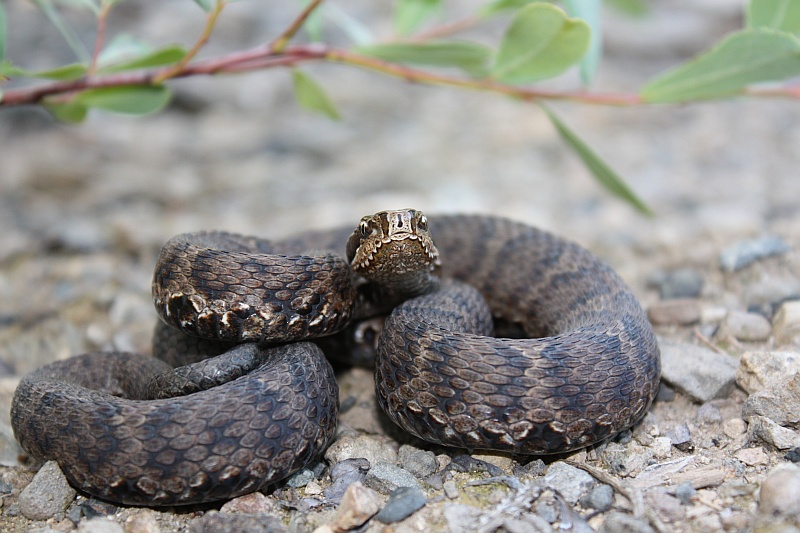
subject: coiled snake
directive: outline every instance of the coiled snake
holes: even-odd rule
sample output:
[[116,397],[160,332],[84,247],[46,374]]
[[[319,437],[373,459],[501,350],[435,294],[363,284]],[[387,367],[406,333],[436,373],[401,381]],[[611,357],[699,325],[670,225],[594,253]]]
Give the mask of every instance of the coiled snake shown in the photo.
[[[163,321],[192,335],[241,344],[224,355],[176,369],[150,357],[132,354],[89,354],[47,365],[22,379],[12,403],[12,426],[22,447],[37,460],[57,460],[72,485],[107,500],[140,505],[171,505],[213,501],[251,492],[287,476],[318,456],[332,439],[338,414],[338,391],[330,365],[310,339],[334,333],[371,308],[380,313],[381,301],[394,306],[405,296],[421,294],[395,307],[387,319],[377,345],[376,388],[380,405],[395,423],[429,442],[470,449],[493,449],[522,454],[549,454],[578,449],[612,436],[642,419],[656,394],[660,373],[659,349],[650,325],[632,293],[610,268],[583,248],[529,226],[490,216],[442,216],[428,221],[419,211],[401,210],[365,217],[357,229],[315,233],[278,243],[221,233],[178,236],[164,246],[156,268],[152,294]],[[347,260],[332,253],[299,253],[304,250],[343,250],[347,242]],[[508,338],[493,337],[494,326]]]

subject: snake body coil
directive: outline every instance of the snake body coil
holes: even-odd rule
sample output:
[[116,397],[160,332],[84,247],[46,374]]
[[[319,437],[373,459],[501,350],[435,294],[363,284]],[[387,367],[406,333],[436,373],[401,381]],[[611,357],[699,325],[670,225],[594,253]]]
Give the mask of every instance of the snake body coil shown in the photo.
[[[357,299],[348,262],[332,254],[298,255],[304,250],[344,250],[349,235],[348,258],[357,270],[381,255],[397,257],[392,239],[425,259],[424,280],[440,268],[421,216],[413,211],[378,213],[397,219],[372,231],[388,243],[385,249],[354,249],[369,228],[309,234],[277,244],[226,234],[203,234],[173,239],[162,251],[154,279],[154,301],[164,321],[191,334],[224,341],[261,343],[243,345],[217,358],[178,370],[177,386],[162,399],[147,399],[148,382],[159,383],[170,367],[153,358],[131,354],[88,354],[48,365],[23,378],[12,402],[12,426],[22,447],[37,460],[56,460],[74,486],[105,499],[139,505],[171,505],[212,501],[250,492],[289,475],[321,453],[333,437],[338,409],[338,392],[330,366],[314,343],[296,341],[334,333],[353,319]],[[471,449],[494,449],[526,454],[559,453],[593,444],[631,426],[643,416],[656,394],[661,369],[656,339],[637,300],[616,274],[586,250],[547,233],[500,218],[455,216],[435,218],[430,222],[444,281],[439,289],[399,305],[388,318],[378,346],[376,385],[380,405],[397,424],[428,441]],[[419,276],[405,275],[396,285],[421,293]],[[501,332],[515,332],[531,338],[500,339],[490,336],[496,324]],[[401,271],[412,272],[415,261],[403,260]],[[264,343],[295,342],[272,348],[260,348]],[[416,237],[403,237],[411,220]]]

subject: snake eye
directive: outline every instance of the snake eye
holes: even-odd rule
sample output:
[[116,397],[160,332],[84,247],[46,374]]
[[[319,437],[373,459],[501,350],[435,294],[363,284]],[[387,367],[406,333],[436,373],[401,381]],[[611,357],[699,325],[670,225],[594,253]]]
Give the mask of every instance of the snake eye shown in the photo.
[[418,229],[423,230],[427,230],[428,225],[428,221],[426,216],[425,215],[421,215],[418,222]]
[[369,227],[367,223],[362,221],[359,226],[359,231],[362,237],[365,237],[369,235],[370,231],[369,232]]

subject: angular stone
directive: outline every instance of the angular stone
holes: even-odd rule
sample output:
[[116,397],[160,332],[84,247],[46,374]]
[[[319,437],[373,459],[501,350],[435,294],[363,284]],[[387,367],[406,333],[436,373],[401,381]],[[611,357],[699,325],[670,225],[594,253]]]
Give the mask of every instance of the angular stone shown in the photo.
[[733,357],[691,344],[660,340],[662,363],[662,378],[676,388],[700,402],[706,402],[713,399],[725,397],[733,390],[737,366],[737,362]]
[[34,477],[32,481],[21,493],[19,497],[20,510],[24,516],[32,520],[46,520],[64,512],[76,496],[76,492],[68,483],[57,463],[53,461],[47,461]]
[[787,450],[795,447],[800,446],[800,436],[795,431],[781,426],[770,419],[759,415],[751,415],[748,430],[748,438],[753,442],[760,440],[780,450]]
[[749,420],[750,416],[757,415],[767,417],[782,426],[797,426],[800,422],[800,373],[780,381],[771,387],[750,395],[747,399],[742,409],[742,415],[745,420]]
[[800,371],[800,352],[784,351],[752,351],[743,353],[736,374],[736,383],[747,392],[751,394],[772,386],[776,383]]
[[593,477],[586,472],[561,461],[559,461],[550,465],[544,477],[544,481],[545,485],[558,491],[568,503],[573,504],[577,503],[581,498],[589,493],[596,483]]
[[789,301],[783,303],[773,318],[773,329],[775,341],[778,345],[791,344],[800,345],[800,301]]
[[383,494],[389,494],[400,487],[412,487],[421,488],[419,483],[415,477],[407,471],[395,465],[383,462],[379,462],[371,468],[366,477],[365,484],[369,487]]
[[761,259],[772,256],[782,254],[790,250],[789,245],[777,236],[766,236],[760,238],[739,242],[725,249],[721,252],[719,257],[720,265],[724,271],[731,272],[740,270]]

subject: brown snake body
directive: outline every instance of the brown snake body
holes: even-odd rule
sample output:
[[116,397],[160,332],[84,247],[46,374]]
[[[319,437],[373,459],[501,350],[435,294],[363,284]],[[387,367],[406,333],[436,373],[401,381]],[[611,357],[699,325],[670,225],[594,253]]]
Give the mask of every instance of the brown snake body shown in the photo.
[[[153,358],[126,354],[89,354],[43,367],[21,381],[12,404],[12,424],[19,443],[34,459],[58,461],[73,486],[109,500],[142,505],[169,505],[212,501],[250,492],[289,475],[320,454],[333,437],[338,409],[337,389],[330,366],[313,343],[295,341],[332,333],[344,327],[354,315],[355,290],[347,262],[332,254],[295,255],[304,250],[344,250],[350,230],[310,234],[277,244],[220,233],[171,240],[162,252],[153,282],[156,306],[165,321],[188,332],[225,341],[295,342],[267,350],[248,343],[208,362],[178,369],[177,385],[161,399],[145,399],[147,382],[160,380],[167,367]],[[428,441],[471,449],[494,449],[526,454],[558,453],[584,447],[616,434],[642,418],[656,394],[661,370],[656,339],[637,300],[617,275],[585,249],[540,230],[492,216],[434,217],[430,230],[438,247],[442,278],[448,280],[435,292],[423,285],[439,266],[425,236],[424,217],[412,211],[388,212],[397,242],[412,254],[429,255],[420,278],[403,258],[399,288],[425,294],[397,306],[388,318],[378,346],[376,385],[380,405],[397,424]],[[348,246],[348,259],[359,268],[368,256],[399,256],[384,227],[358,227]],[[386,246],[357,253],[353,244],[369,234],[383,236]],[[492,338],[494,324],[502,332],[524,333],[525,338]],[[402,237],[412,221],[422,237]]]

